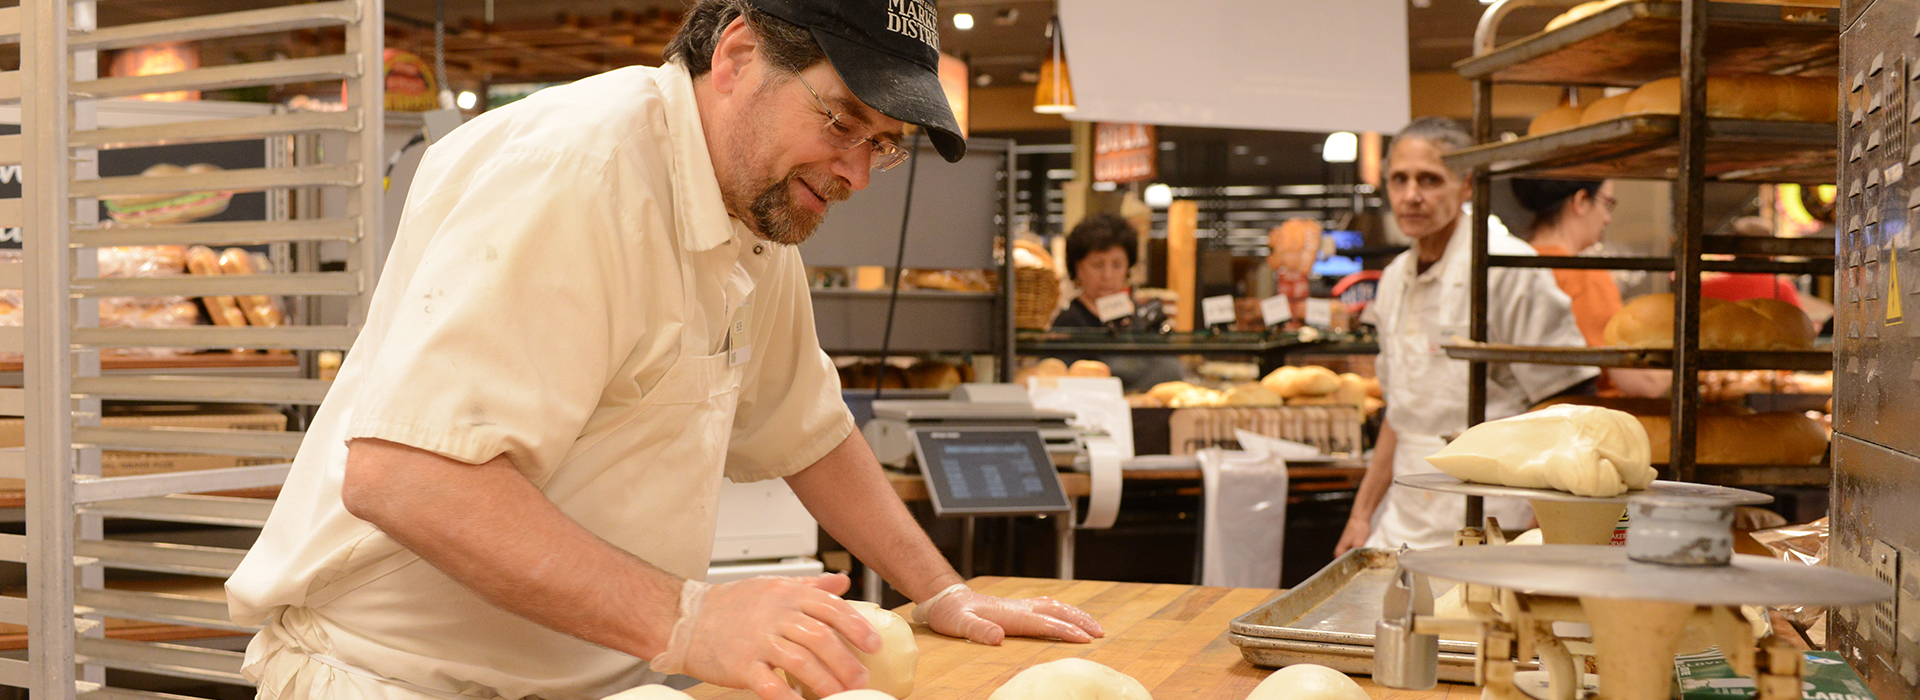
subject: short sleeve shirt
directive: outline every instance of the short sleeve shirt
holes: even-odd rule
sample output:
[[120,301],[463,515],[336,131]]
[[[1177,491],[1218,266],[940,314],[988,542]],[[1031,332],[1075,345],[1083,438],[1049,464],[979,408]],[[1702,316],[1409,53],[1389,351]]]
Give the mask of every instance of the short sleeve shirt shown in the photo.
[[[286,605],[309,608],[330,625],[337,657],[380,674],[454,692],[561,698],[598,697],[631,684],[641,661],[558,633],[493,608],[342,507],[340,488],[349,441],[377,437],[476,465],[504,455],[569,516],[602,538],[679,577],[702,578],[710,556],[719,478],[747,481],[792,475],[827,454],[854,430],[833,367],[818,345],[802,262],[796,249],[759,240],[725,212],[686,69],[671,63],[663,68],[625,68],[545,91],[476,118],[431,147],[421,163],[366,322],[306,437],[270,521],[227,587],[235,620],[258,625]],[[716,431],[675,424],[690,405],[718,406]]]

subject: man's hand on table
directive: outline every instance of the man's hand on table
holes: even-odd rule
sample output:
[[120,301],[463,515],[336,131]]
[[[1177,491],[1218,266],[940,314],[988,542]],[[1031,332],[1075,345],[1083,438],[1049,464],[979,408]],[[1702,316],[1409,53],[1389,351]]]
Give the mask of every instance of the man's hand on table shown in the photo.
[[653,669],[665,673],[682,673],[716,685],[749,689],[764,700],[801,700],[774,669],[783,670],[824,696],[847,690],[867,687],[868,673],[846,645],[874,654],[881,649],[881,637],[865,619],[837,596],[847,591],[851,581],[842,574],[832,574],[812,577],[760,577],[711,586],[690,581],[666,652],[652,659]]
[[1084,644],[1104,635],[1104,631],[1092,616],[1074,606],[1045,597],[1014,600],[978,593],[958,583],[917,606],[913,612],[914,621],[928,624],[935,631],[948,636],[964,638],[977,643],[999,645],[1008,635],[1053,639]]
[[1349,519],[1337,544],[1334,555],[1338,557],[1355,548],[1363,547],[1370,535],[1371,527],[1370,519]]

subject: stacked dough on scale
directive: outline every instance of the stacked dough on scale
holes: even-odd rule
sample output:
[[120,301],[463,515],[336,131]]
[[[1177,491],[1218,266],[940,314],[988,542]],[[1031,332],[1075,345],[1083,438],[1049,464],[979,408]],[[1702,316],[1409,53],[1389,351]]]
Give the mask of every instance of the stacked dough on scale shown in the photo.
[[1559,405],[1474,426],[1427,459],[1437,469],[1464,481],[1516,487],[1559,490],[1581,496],[1608,497],[1646,488],[1658,475],[1651,465],[1651,449],[1648,433],[1634,417],[1622,411],[1593,406]]

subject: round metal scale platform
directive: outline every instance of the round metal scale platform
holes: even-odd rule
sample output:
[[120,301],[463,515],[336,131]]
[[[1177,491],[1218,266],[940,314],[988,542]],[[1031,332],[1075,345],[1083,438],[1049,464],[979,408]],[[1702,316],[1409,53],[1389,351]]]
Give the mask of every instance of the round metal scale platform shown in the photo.
[[1400,565],[1412,572],[1539,595],[1625,599],[1709,605],[1772,605],[1801,604],[1843,606],[1873,603],[1889,596],[1886,585],[1855,574],[1750,555],[1734,555],[1726,566],[1676,566],[1630,561],[1625,548],[1570,545],[1543,545],[1534,547],[1471,547],[1408,551],[1399,556]]

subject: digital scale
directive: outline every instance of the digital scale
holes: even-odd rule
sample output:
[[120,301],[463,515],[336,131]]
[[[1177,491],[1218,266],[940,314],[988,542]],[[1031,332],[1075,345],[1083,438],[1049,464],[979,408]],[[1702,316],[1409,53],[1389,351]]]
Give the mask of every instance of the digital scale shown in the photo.
[[872,403],[873,416],[862,430],[881,464],[900,470],[913,470],[919,445],[913,431],[933,429],[964,432],[983,429],[1024,429],[1035,433],[1053,466],[1071,466],[1084,452],[1083,435],[1087,432],[1068,423],[1075,415],[1069,412],[1034,408],[1025,388],[1009,384],[965,384],[955,389],[949,400],[879,400]]
[[911,428],[917,465],[926,483],[935,513],[941,517],[987,515],[997,516],[1066,513],[1072,509],[1058,477],[1038,430],[1031,428],[974,427],[970,428]]

